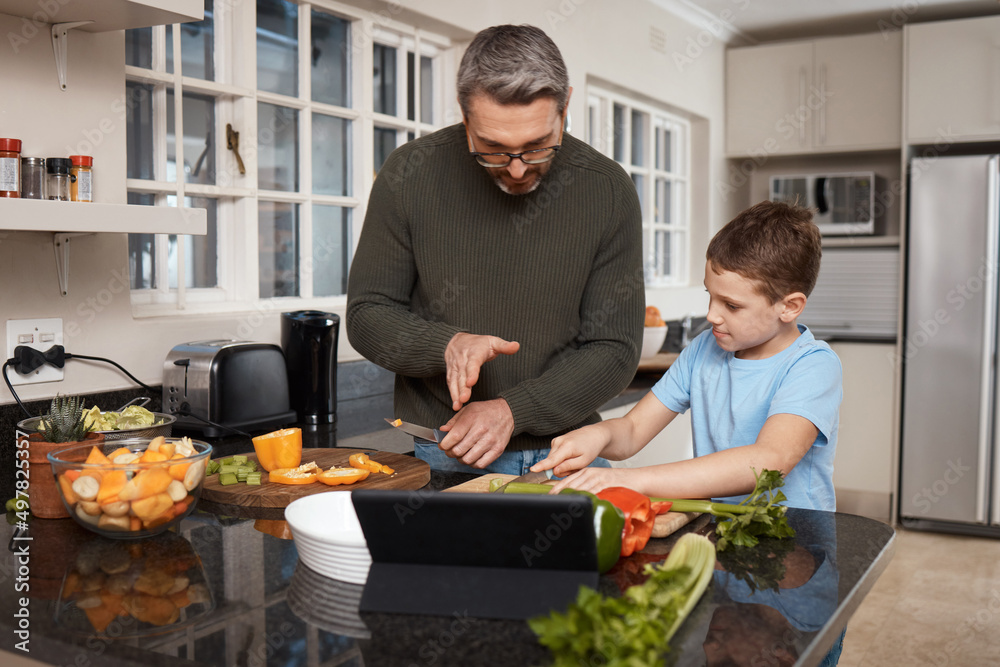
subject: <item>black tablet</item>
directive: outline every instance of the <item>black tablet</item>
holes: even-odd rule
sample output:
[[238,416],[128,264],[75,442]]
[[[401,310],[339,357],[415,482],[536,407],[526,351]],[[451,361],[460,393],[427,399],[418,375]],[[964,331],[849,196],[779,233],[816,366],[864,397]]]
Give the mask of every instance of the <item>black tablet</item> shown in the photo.
[[422,491],[358,490],[351,495],[373,561],[360,604],[361,611],[522,619],[565,607],[576,598],[580,585],[596,587],[598,579],[596,546],[590,497],[577,495],[550,495],[470,494]]

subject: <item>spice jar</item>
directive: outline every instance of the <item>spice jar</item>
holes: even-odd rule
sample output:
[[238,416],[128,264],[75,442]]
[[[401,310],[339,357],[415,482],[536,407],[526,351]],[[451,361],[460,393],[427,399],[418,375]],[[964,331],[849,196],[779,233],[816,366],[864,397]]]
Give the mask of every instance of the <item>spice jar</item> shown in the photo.
[[21,183],[20,194],[21,198],[32,199],[45,199],[45,187],[46,177],[45,162],[44,158],[32,157],[21,157]]
[[47,182],[46,188],[48,200],[70,201],[70,185],[71,177],[70,173],[71,161],[67,158],[46,158]]
[[93,160],[92,156],[78,155],[70,155],[71,166],[70,168],[71,182],[70,186],[71,194],[71,200],[81,202],[93,202],[92,179],[92,168]]
[[20,194],[20,155],[22,142],[18,139],[0,138],[0,197],[18,198]]

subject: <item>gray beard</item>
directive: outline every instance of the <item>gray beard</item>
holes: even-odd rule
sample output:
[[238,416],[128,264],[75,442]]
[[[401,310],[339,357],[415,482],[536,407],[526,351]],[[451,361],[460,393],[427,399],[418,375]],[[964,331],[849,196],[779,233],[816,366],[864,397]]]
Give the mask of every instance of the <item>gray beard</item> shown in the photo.
[[526,191],[516,193],[512,192],[509,188],[498,175],[493,175],[494,180],[498,187],[506,194],[514,196],[522,196],[535,191],[541,184],[544,177],[543,176],[537,177],[531,187]]

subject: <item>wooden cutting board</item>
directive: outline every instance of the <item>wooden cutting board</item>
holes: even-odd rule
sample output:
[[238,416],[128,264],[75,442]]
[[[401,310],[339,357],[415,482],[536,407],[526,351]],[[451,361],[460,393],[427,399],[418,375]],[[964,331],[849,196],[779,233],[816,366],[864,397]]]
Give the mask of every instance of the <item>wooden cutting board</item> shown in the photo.
[[[657,538],[666,537],[698,517],[701,513],[690,513],[668,512],[656,517],[653,530],[652,537]],[[483,493],[489,492],[489,485],[491,480],[499,478],[505,483],[509,482],[518,476],[510,474],[488,473],[474,479],[445,490],[447,492]]]
[[[296,499],[318,493],[333,491],[348,491],[366,489],[419,489],[430,481],[430,469],[427,463],[414,457],[390,452],[366,451],[371,459],[393,468],[396,474],[371,473],[366,480],[349,485],[329,486],[319,482],[301,485],[287,485],[269,482],[266,471],[262,476],[261,486],[253,486],[243,483],[221,486],[218,473],[207,477],[203,486],[201,498],[212,503],[261,508],[283,508]],[[303,449],[301,460],[303,464],[313,461],[321,468],[328,469],[333,466],[349,467],[349,456],[362,450],[321,448]],[[256,454],[247,453],[248,459],[256,461]]]

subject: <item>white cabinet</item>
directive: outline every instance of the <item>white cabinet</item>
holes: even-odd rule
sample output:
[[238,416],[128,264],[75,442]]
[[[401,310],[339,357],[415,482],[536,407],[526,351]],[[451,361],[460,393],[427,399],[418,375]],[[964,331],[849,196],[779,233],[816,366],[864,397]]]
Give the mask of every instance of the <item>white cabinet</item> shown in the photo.
[[896,464],[894,418],[897,349],[894,344],[835,342],[830,344],[841,360],[843,371],[843,400],[840,411],[840,424],[834,468],[834,484],[837,494],[838,510],[885,520],[890,517],[893,486],[893,468]]
[[899,148],[901,140],[902,59],[902,37],[899,31],[738,48],[727,51],[727,153],[731,156],[758,156],[889,149]]
[[905,29],[907,66],[906,97],[907,139],[913,144],[1000,139],[1000,15],[978,18],[908,25]]

